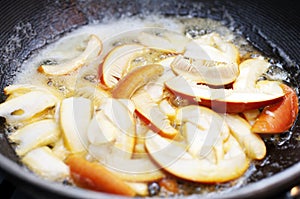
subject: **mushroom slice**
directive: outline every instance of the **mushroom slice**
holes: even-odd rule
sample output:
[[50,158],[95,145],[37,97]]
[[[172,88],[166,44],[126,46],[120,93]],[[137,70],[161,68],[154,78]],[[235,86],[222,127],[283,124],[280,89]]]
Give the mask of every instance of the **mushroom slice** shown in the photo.
[[216,89],[203,85],[197,85],[195,82],[189,81],[180,76],[178,76],[165,82],[166,87],[173,93],[177,96],[180,96],[193,102],[197,102],[202,105],[209,107],[216,111],[220,112],[235,113],[243,112],[248,110],[260,108],[280,101],[283,99],[284,95],[283,91],[278,82],[266,81],[259,81],[256,85],[255,89],[250,90],[244,89],[246,90],[225,89],[221,88]]
[[64,141],[68,150],[73,153],[77,153],[86,151],[88,145],[88,141],[87,130],[89,124],[92,116],[92,105],[90,100],[82,97],[71,97],[65,99],[61,102],[60,109],[60,122],[61,128],[63,133]]
[[164,67],[160,65],[156,64],[149,64],[151,65],[147,65],[136,68],[130,72],[118,82],[118,83],[112,91],[112,97],[117,98],[125,98],[129,99],[134,93],[137,89],[143,86],[150,81],[156,79],[164,73]]
[[51,94],[40,91],[32,91],[8,100],[1,104],[0,105],[0,116],[5,117],[7,122],[13,123],[14,122],[23,121],[29,119],[38,113],[39,113],[43,111],[48,108],[55,106],[58,101],[57,97]]
[[50,87],[40,86],[35,85],[31,84],[13,84],[15,85],[10,85],[4,88],[4,91],[5,95],[9,95],[9,96],[13,95],[13,97],[19,96],[32,91],[39,91],[47,93],[52,94],[58,98],[59,99],[61,98],[60,94],[55,90]]
[[243,112],[242,111],[242,115],[247,121],[251,126],[255,123],[257,119],[260,114],[260,113],[259,109],[254,109],[250,110],[247,111]]
[[146,140],[146,147],[151,157],[164,169],[174,175],[181,178],[192,181],[199,182],[209,183],[226,182],[237,178],[241,176],[246,171],[249,166],[249,161],[246,156],[243,150],[233,136],[230,135],[226,142],[223,143],[224,147],[224,155],[222,159],[218,159],[215,163],[205,158],[197,157],[194,156],[187,151],[187,146],[182,143],[162,137],[159,135],[149,131],[148,134],[149,139]]
[[221,35],[216,34],[216,36],[214,38],[215,44],[217,47],[219,49],[226,54],[230,61],[235,63],[239,63],[240,59],[240,56],[238,48],[231,42],[226,41],[219,36]]
[[187,44],[185,53],[183,55],[184,57],[188,57],[192,59],[204,60],[208,60],[218,62],[222,62],[229,63],[233,62],[231,60],[225,53],[218,49],[214,47],[209,45],[199,44],[197,42],[193,41],[188,44]]
[[162,112],[170,118],[171,118],[171,119],[175,117],[176,113],[176,109],[168,102],[169,101],[165,99],[159,102],[159,107]]
[[108,118],[105,114],[103,110],[100,110],[95,113],[93,118],[92,119],[89,124],[87,133],[88,135],[89,142],[95,145],[103,144],[115,141],[119,130]]
[[224,118],[210,109],[202,106],[194,105],[190,105],[188,106],[182,107],[177,109],[176,113],[175,120],[174,120],[177,125],[182,125],[187,122],[192,124],[194,125],[201,130],[205,130],[211,132],[210,135],[210,139],[213,139],[219,136],[219,132],[220,134],[224,140],[228,140],[227,139],[230,133],[227,125]]
[[239,69],[237,64],[232,62],[232,63],[221,62],[217,61],[203,60],[185,58],[179,54],[174,60],[171,64],[173,70],[177,75],[181,75],[188,79],[189,79],[198,83],[204,83],[210,85],[218,86],[222,85],[226,85],[234,81],[237,77],[239,73]]
[[134,149],[135,141],[135,119],[134,119],[132,110],[130,110],[130,108],[132,104],[128,102],[128,106],[126,106],[124,100],[122,100],[111,98],[107,98],[107,99],[100,107],[104,114],[117,129],[114,131],[116,135],[114,135],[115,139],[114,146],[120,150],[126,152],[123,154],[125,154],[129,157],[131,157]]
[[102,43],[100,39],[95,35],[90,35],[89,40],[85,49],[80,55],[72,59],[62,63],[55,65],[41,65],[38,69],[38,71],[44,73],[48,75],[56,75],[56,76],[68,74],[89,63],[95,59],[99,56],[102,50]]
[[82,97],[90,99],[93,103],[94,106],[97,107],[101,105],[105,100],[106,98],[110,97],[110,94],[102,89],[96,86],[90,85],[91,86],[87,86],[79,88],[75,90],[75,96]]
[[28,125],[24,127],[19,129],[15,132],[9,135],[9,139],[13,142],[18,144],[17,149],[16,147],[16,152],[19,156],[23,156],[24,155],[31,150],[38,147],[45,146],[51,144],[55,142],[59,139],[60,133],[61,135],[60,129],[55,120],[51,119],[46,119]]
[[106,55],[102,64],[100,67],[100,75],[104,84],[109,88],[111,88],[115,86],[118,82],[124,75],[124,73],[128,67],[129,63],[133,56],[137,54],[145,51],[145,47],[141,45],[137,44],[130,44],[126,45],[118,46],[113,49]]
[[240,58],[239,51],[235,45],[230,41],[227,40],[223,38],[218,34],[214,32],[209,34],[208,34],[201,36],[201,37],[194,40],[196,43],[209,45],[212,46],[213,46],[225,53],[231,61],[235,62],[239,62],[239,56]]
[[166,115],[161,111],[157,103],[154,102],[151,98],[148,93],[144,92],[140,92],[142,93],[138,93],[132,97],[132,99],[136,107],[136,111],[143,121],[149,124],[150,124],[150,128],[166,137],[175,137],[178,133],[178,131],[172,126],[170,121]]
[[[182,125],[182,133],[183,135],[186,139],[188,151],[190,154],[196,157],[205,157],[209,154],[212,154],[213,146],[215,145],[217,138],[218,140],[219,133],[213,136],[214,132],[209,132],[209,129],[201,129],[199,128],[195,125],[189,122],[187,122]],[[215,160],[212,161],[215,162]]]
[[147,196],[149,195],[148,188],[148,184],[145,182],[126,182],[126,184],[127,184],[140,196]]
[[162,60],[161,60],[158,62],[156,63],[161,65],[165,68],[165,72],[166,71],[170,70],[171,66],[171,64],[176,57],[177,56],[171,56],[166,58]]
[[257,81],[260,76],[267,70],[270,65],[270,64],[261,57],[259,58],[248,59],[242,62],[239,66],[239,70],[240,72],[236,80],[233,85],[233,88],[237,90],[254,89],[256,86]]
[[46,179],[53,180],[57,180],[61,181],[65,179],[65,178],[69,176],[69,168],[64,162],[54,155],[50,148],[45,146],[44,147],[40,147],[33,150],[29,152],[22,158],[22,162],[33,171],[37,174]]
[[70,152],[65,146],[64,141],[62,137],[59,137],[61,138],[57,141],[55,143],[52,149],[52,151],[54,154],[55,155],[60,159],[64,161],[70,154]]
[[162,32],[161,35],[156,35],[149,33],[145,32],[141,32],[138,36],[137,38],[142,44],[151,48],[159,49],[173,52],[178,53],[183,53],[185,49],[186,44],[188,43],[189,39],[186,37],[174,32]]
[[297,118],[299,106],[298,101],[298,97],[296,91],[292,88],[286,85],[281,83],[280,85],[283,90],[285,94],[284,98],[281,102],[267,106],[265,107],[259,115],[252,127],[252,131],[258,133],[281,133],[287,131],[292,127],[295,122]]
[[248,157],[252,159],[256,159],[260,160],[264,158],[266,154],[266,147],[264,142],[260,136],[252,132],[251,131],[251,127],[248,122],[238,115],[232,115],[228,114],[224,117],[230,129],[232,134],[244,149]]
[[186,56],[188,55],[194,58],[199,58],[201,57],[205,59],[224,62],[232,63],[238,63],[240,57],[239,52],[236,46],[231,42],[226,40],[216,33],[210,33],[212,34],[207,34],[200,37],[196,39],[194,39],[188,44],[187,45],[185,54]]
[[131,182],[149,182],[161,179],[165,176],[164,174],[156,164],[157,163],[153,162],[147,154],[140,158],[132,158],[124,155],[124,151],[121,151],[113,145],[109,144],[104,145],[89,145],[89,153],[111,171],[116,174],[122,179]]
[[143,90],[148,93],[155,102],[158,102],[162,100],[164,96],[165,87],[164,82],[172,78],[176,77],[175,73],[172,70],[170,66],[175,57],[169,57],[157,63],[160,65],[164,67],[164,72],[162,75],[155,79],[150,80],[144,87]]

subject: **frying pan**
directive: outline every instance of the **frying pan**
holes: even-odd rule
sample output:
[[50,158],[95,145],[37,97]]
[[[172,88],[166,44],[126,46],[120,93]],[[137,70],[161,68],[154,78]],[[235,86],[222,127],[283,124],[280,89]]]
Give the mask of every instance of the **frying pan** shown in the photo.
[[[0,0],[0,7],[0,82],[1,90],[10,83],[23,62],[39,49],[57,40],[65,34],[81,26],[92,23],[100,23],[108,19],[115,18],[129,17],[135,15],[147,15],[152,12],[165,16],[184,16],[210,18],[220,21],[225,25],[230,27],[235,32],[244,36],[248,41],[265,55],[272,58],[275,64],[280,63],[292,75],[287,78],[287,82],[298,90],[300,86],[300,72],[299,68],[300,58],[299,48],[300,16],[296,1],[287,0],[278,2],[253,0],[239,1],[219,0],[185,1],[133,0],[129,1],[123,0],[114,1],[96,0],[62,0],[48,1],[32,0],[22,1]],[[222,192],[210,195],[192,195],[187,198],[209,197],[236,198],[260,198],[271,197],[288,190],[300,183],[300,140],[300,122],[299,117],[291,130],[278,136],[264,136],[268,153],[265,159],[254,163],[254,172],[238,189],[225,188]],[[25,191],[38,198],[119,198],[119,197],[103,193],[99,193],[43,180],[24,169],[4,135],[4,119],[0,120],[0,168],[12,182]],[[0,100],[4,101],[5,97],[2,91]]]

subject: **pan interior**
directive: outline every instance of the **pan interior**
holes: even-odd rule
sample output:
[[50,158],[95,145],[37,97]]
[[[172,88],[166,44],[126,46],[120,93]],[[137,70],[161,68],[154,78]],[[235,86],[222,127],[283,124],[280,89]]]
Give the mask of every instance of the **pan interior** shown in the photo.
[[[3,1],[3,5],[8,11],[1,14],[11,19],[5,23],[0,24],[1,35],[0,46],[0,66],[1,66],[0,77],[1,93],[5,86],[11,84],[15,76],[20,70],[22,63],[33,55],[40,49],[56,41],[66,34],[84,25],[96,23],[104,23],[113,18],[121,19],[124,17],[137,16],[142,18],[149,13],[155,13],[168,17],[172,16],[189,17],[211,18],[219,21],[226,26],[230,27],[233,31],[246,37],[255,47],[274,60],[274,65],[280,65],[292,75],[286,80],[293,86],[299,88],[299,56],[295,50],[300,46],[299,41],[288,45],[290,41],[294,39],[297,32],[296,23],[293,19],[287,23],[284,17],[277,23],[282,23],[284,28],[289,28],[290,32],[284,39],[289,42],[281,42],[280,38],[282,31],[274,31],[277,27],[267,25],[272,15],[265,16],[264,11],[269,12],[278,12],[278,7],[266,9],[267,5],[263,4],[258,5],[259,1],[245,2],[242,16],[238,14],[242,6],[238,3],[234,4],[229,1],[225,1],[221,3],[217,1],[205,1],[201,2],[195,1],[179,2],[165,1],[161,3],[157,1],[146,2],[142,1],[102,2],[90,0],[86,1],[71,2],[57,1],[49,3],[40,2],[36,4],[30,1],[26,1],[14,7],[7,1]],[[262,161],[254,162],[250,176],[246,180],[245,184],[252,183],[271,176],[297,163],[300,159],[299,150],[300,124],[299,126],[299,119],[290,131],[276,136],[265,136],[264,139],[267,145],[268,156]],[[3,156],[17,163],[20,163],[13,150],[5,137],[4,120],[1,120],[1,128],[0,151]],[[251,19],[256,15],[262,15],[261,21],[257,20],[254,25]],[[21,13],[19,16],[10,14],[13,8]],[[226,189],[233,187],[232,184],[217,185]],[[285,10],[276,14],[279,16],[284,16]],[[1,98],[3,102],[5,97],[2,92]]]

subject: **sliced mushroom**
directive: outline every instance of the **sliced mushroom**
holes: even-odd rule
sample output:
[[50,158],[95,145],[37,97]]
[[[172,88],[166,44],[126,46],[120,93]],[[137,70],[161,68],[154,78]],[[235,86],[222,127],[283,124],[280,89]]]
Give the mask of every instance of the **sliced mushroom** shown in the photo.
[[165,99],[159,102],[159,107],[162,112],[170,118],[174,118],[176,114],[176,109],[168,102],[169,101]]
[[143,86],[151,80],[157,79],[157,78],[163,74],[164,70],[163,66],[156,64],[152,64],[140,67],[139,67],[133,70],[120,80],[116,86],[112,91],[112,97],[117,98],[125,98],[129,99],[134,93],[137,89]]
[[197,85],[195,82],[189,81],[180,76],[178,76],[165,82],[166,87],[173,93],[177,96],[177,95],[189,100],[194,103],[196,102],[200,104],[211,108],[216,111],[221,112],[236,113],[259,108],[281,101],[283,99],[284,95],[283,91],[278,82],[266,81],[259,81],[256,85],[255,89],[250,90],[244,89],[246,90],[226,89],[220,88],[216,89],[203,85]]
[[253,125],[260,114],[260,113],[259,109],[251,109],[253,110],[246,111],[242,113],[242,115],[247,121],[251,126]]
[[186,50],[183,56],[186,57],[193,59],[204,60],[208,60],[218,62],[222,62],[229,63],[233,62],[231,60],[225,53],[218,49],[214,47],[209,45],[199,44],[197,42],[193,41],[186,46]]
[[248,157],[252,159],[257,159],[259,160],[264,158],[266,154],[266,147],[264,142],[260,136],[256,134],[251,131],[251,127],[247,121],[242,118],[238,115],[232,115],[228,114],[224,117],[230,129],[232,134],[244,149]]
[[151,157],[165,170],[176,176],[190,181],[210,183],[225,182],[235,179],[241,176],[248,169],[249,165],[249,161],[246,156],[243,150],[233,136],[230,135],[228,139],[223,143],[224,157],[215,161],[206,158],[196,157],[188,152],[186,144],[185,144],[172,140],[163,137],[150,131],[148,134],[149,139],[146,140],[146,147]]
[[22,158],[22,162],[33,171],[39,175],[46,179],[53,180],[63,180],[69,176],[69,168],[64,162],[54,155],[50,148],[45,146],[44,147],[40,147],[33,150],[28,153]]
[[246,90],[244,89],[250,90],[256,87],[256,85],[257,81],[262,74],[267,70],[270,65],[267,61],[260,57],[260,58],[247,59],[247,60],[242,62],[239,66],[240,73],[233,85],[233,88],[237,90]]
[[211,131],[208,129],[201,129],[197,126],[192,123],[188,122],[185,122],[182,126],[182,133],[186,140],[188,152],[195,157],[198,157],[205,158],[206,156],[210,157],[207,159],[213,162],[216,162],[216,157],[211,158],[212,154],[214,157],[213,149],[214,151],[214,146],[219,138],[219,132],[221,131]]
[[87,133],[90,144],[91,143],[95,145],[103,144],[115,141],[119,130],[106,116],[102,110],[95,112],[94,116],[90,122],[88,128]]
[[173,70],[177,75],[181,75],[188,79],[189,79],[198,83],[202,83],[215,86],[226,85],[234,81],[237,77],[239,73],[239,69],[237,64],[232,62],[230,63],[216,61],[204,60],[198,60],[185,58],[179,54],[174,60],[171,65]]
[[140,196],[147,196],[149,195],[148,190],[148,184],[145,182],[125,182]]
[[115,138],[114,146],[120,150],[125,152],[126,156],[131,157],[134,149],[135,139],[136,134],[135,131],[135,121],[133,116],[133,112],[124,104],[124,101],[112,98],[108,98],[100,107],[104,114],[117,129],[117,130],[113,132],[116,133]]
[[92,105],[90,100],[82,97],[72,97],[64,99],[61,103],[60,108],[60,122],[61,128],[63,133],[64,141],[68,150],[72,153],[78,153],[86,151],[88,146],[88,137],[86,132],[92,116]]
[[0,105],[0,116],[4,117],[5,118],[7,122],[12,123],[20,121],[23,121],[31,118],[35,115],[43,111],[48,108],[53,107],[59,102],[58,98],[55,96],[49,93],[40,91],[32,91],[8,100],[1,104]]
[[194,39],[188,44],[187,43],[187,48],[185,54],[185,55],[189,57],[190,56],[194,58],[201,58],[201,57],[207,60],[211,60],[224,62],[231,63],[239,63],[239,59],[240,57],[239,52],[236,46],[231,42],[226,40],[216,33],[211,33],[202,36],[198,38]]
[[174,52],[176,53],[180,53],[184,52],[186,44],[188,43],[189,39],[186,37],[174,32],[164,32],[160,34],[162,35],[156,35],[149,33],[145,32],[141,32],[138,36],[137,38],[142,44],[151,48]]
[[174,72],[172,71],[170,66],[175,57],[169,57],[163,60],[156,63],[164,67],[164,73],[160,76],[156,78],[149,81],[142,89],[149,94],[152,99],[156,102],[158,103],[160,101],[165,97],[165,87],[164,83],[168,80],[175,77],[176,76]]
[[126,70],[129,66],[129,63],[132,57],[146,50],[144,46],[137,44],[128,44],[126,45],[118,46],[113,49],[106,55],[102,64],[100,67],[100,75],[102,79],[104,84],[109,88],[111,88],[115,86],[118,82],[125,74]]
[[14,97],[16,97],[32,91],[39,91],[47,93],[52,94],[58,98],[59,99],[63,98],[62,97],[58,92],[50,87],[40,86],[35,85],[31,84],[12,84],[14,85],[10,85],[4,88],[4,91],[5,95],[9,95],[10,99]]
[[100,39],[95,35],[90,35],[89,40],[85,49],[80,55],[70,60],[68,60],[59,64],[55,65],[41,65],[38,69],[38,71],[44,73],[48,75],[66,75],[89,63],[95,59],[99,56],[102,50],[102,43]]
[[39,147],[44,146],[55,143],[59,138],[61,133],[60,130],[59,125],[52,119],[45,119],[25,126],[25,127],[19,129],[15,132],[9,135],[9,140],[19,145],[16,148],[16,152],[19,156],[23,156],[24,155],[31,150],[36,148]]
[[219,115],[212,110],[206,107],[195,105],[190,105],[188,106],[182,107],[178,109],[177,110],[175,118],[175,123],[180,126],[187,122],[192,124],[194,125],[201,130],[210,132],[210,136],[207,141],[211,140],[210,141],[211,144],[215,144],[213,140],[216,140],[218,136],[222,136],[222,139],[226,141],[230,133],[227,125],[224,118]]
[[106,98],[110,97],[110,93],[96,86],[92,86],[91,84],[91,86],[87,86],[79,88],[75,90],[75,96],[80,97],[82,97],[90,99],[93,103],[94,106],[97,107],[101,105],[105,100]]
[[132,99],[136,107],[136,110],[143,121],[150,124],[150,128],[151,128],[155,131],[167,137],[175,137],[178,133],[178,131],[171,125],[170,121],[167,117],[160,109],[157,103],[154,102],[151,98],[148,93],[144,92],[140,92],[142,93],[138,93],[132,97]]
[[89,145],[89,153],[111,171],[118,175],[122,179],[131,182],[149,182],[153,181],[158,180],[164,177],[165,175],[156,164],[152,161],[148,155],[144,156],[140,158],[130,158],[126,155],[124,155],[124,151],[121,151],[117,148],[112,145],[109,144],[105,145]]
[[64,139],[61,137],[56,143],[55,141],[54,147],[53,145],[52,151],[56,157],[57,157],[63,161],[70,155],[70,152],[66,147],[64,143]]

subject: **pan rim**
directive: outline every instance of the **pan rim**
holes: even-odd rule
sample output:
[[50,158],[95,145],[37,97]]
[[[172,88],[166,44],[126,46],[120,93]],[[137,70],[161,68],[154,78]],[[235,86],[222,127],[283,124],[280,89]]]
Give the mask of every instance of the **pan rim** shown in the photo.
[[[0,155],[0,168],[12,177],[17,178],[29,183],[32,187],[34,192],[36,187],[42,190],[42,191],[51,193],[52,192],[56,194],[60,197],[85,198],[95,199],[100,197],[109,199],[122,198],[129,198],[107,193],[94,191],[77,187],[67,186],[56,182],[52,182],[41,178],[23,169],[22,169],[20,165],[16,164],[11,160],[1,154]],[[271,192],[273,196],[277,193],[284,191],[286,191],[294,186],[299,183],[300,173],[300,162],[299,162],[271,176],[249,184],[230,192],[221,192],[222,195],[216,194],[211,195],[213,196],[208,196],[209,198],[213,197],[232,198],[260,198],[269,196]],[[202,197],[206,198],[206,195],[192,194],[183,198],[192,199]],[[18,187],[21,189],[23,187]]]

